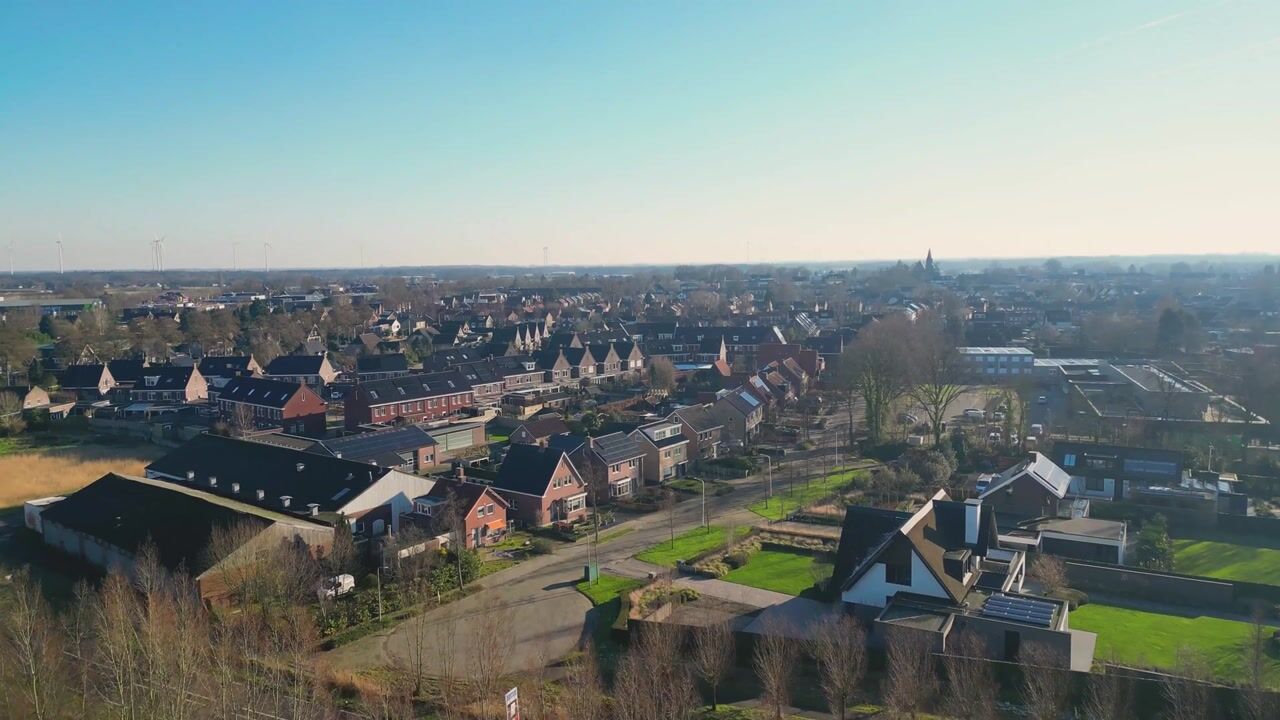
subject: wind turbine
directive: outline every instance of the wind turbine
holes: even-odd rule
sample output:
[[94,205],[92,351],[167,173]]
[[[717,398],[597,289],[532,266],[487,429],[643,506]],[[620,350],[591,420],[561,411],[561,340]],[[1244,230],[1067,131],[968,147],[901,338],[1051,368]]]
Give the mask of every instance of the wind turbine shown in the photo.
[[63,248],[63,244],[62,235],[60,234],[57,243],[59,274],[64,274]]
[[232,268],[233,272],[237,270],[237,250],[240,243],[238,242],[233,242],[231,247],[232,249]]
[[14,274],[14,243],[11,239],[8,246],[9,253],[9,257],[10,275],[13,276]]
[[269,250],[271,249],[271,245],[268,241],[263,243],[264,255],[264,272],[269,272]]

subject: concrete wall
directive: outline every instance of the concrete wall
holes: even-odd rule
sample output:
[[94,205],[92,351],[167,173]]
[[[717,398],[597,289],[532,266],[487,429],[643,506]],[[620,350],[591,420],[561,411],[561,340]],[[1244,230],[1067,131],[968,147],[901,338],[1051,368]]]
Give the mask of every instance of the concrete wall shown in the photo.
[[1069,586],[1080,590],[1165,603],[1193,606],[1205,606],[1222,609],[1233,609],[1236,604],[1236,593],[1233,583],[1214,580],[1111,565],[1068,560],[1065,564]]

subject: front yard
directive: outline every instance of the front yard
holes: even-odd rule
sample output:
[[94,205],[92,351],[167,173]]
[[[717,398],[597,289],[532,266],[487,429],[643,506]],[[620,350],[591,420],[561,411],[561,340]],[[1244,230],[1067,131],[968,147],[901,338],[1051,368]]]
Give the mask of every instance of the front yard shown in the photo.
[[821,560],[812,554],[794,551],[767,549],[762,549],[752,555],[747,564],[731,571],[722,578],[727,581],[772,591],[798,596],[814,587],[817,581],[824,581],[831,576],[832,565]]
[[811,504],[847,487],[854,482],[865,478],[867,470],[843,470],[829,475],[824,478],[795,483],[792,489],[775,474],[774,481],[774,498],[758,501],[748,506],[751,511],[770,520],[781,520],[788,513]]
[[[675,567],[678,560],[686,560],[702,553],[725,546],[729,530],[720,526],[713,526],[705,528],[698,527],[676,536],[673,544],[670,540],[661,542],[635,555],[638,560],[668,567]],[[740,538],[750,531],[749,527],[744,526],[735,528],[735,535]]]
[[1201,540],[1175,540],[1175,558],[1174,569],[1180,573],[1214,578],[1280,585],[1280,550]]
[[[1100,661],[1114,660],[1123,664],[1170,669],[1176,665],[1178,649],[1186,647],[1200,654],[1215,677],[1227,681],[1244,682],[1248,680],[1245,660],[1251,626],[1246,623],[1202,616],[1188,617],[1140,611],[1092,603],[1081,607],[1070,614],[1070,624],[1073,629],[1095,632],[1098,636],[1095,658]],[[1269,657],[1266,672],[1268,683],[1273,688],[1280,687],[1280,659],[1273,651]]]
[[575,588],[591,601],[596,613],[592,630],[592,641],[598,657],[606,668],[613,668],[622,649],[613,638],[612,627],[617,619],[622,607],[622,596],[644,585],[642,581],[615,575],[600,573],[596,582],[584,580],[576,584]]

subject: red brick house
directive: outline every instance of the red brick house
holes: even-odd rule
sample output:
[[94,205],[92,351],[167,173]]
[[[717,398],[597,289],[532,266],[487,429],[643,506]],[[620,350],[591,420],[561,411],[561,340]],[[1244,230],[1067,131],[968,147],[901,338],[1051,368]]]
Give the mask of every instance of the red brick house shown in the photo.
[[235,424],[243,419],[251,418],[255,428],[282,428],[286,433],[314,437],[322,436],[326,430],[327,403],[306,385],[249,376],[231,378],[223,388],[217,400],[220,415],[229,423]]
[[466,482],[464,475],[456,479],[440,479],[428,494],[414,500],[414,515],[429,518],[431,527],[439,527],[443,518],[439,517],[443,507],[452,499],[459,504],[457,509],[464,522],[464,547],[469,548],[483,547],[499,542],[507,532],[509,504],[498,492],[486,485],[474,482]]
[[462,414],[466,409],[474,406],[474,395],[471,385],[457,372],[436,373],[411,375],[358,384],[345,400],[345,427],[352,431],[362,425],[375,423],[386,424],[401,420],[414,423],[444,419]]
[[567,433],[551,437],[548,447],[564,451],[592,489],[596,504],[605,504],[633,497],[643,486],[643,462],[646,452],[632,436],[620,431],[596,437],[585,437]]
[[557,522],[585,519],[587,504],[587,484],[564,451],[525,444],[516,444],[511,446],[505,459],[491,485],[510,505],[509,515],[527,526],[542,526]]

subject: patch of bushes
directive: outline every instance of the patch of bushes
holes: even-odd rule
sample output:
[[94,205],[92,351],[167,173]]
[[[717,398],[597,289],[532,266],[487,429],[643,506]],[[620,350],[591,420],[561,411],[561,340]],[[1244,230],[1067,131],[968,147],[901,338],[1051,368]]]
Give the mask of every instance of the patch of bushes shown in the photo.
[[549,555],[555,552],[555,542],[545,537],[535,537],[531,539],[529,547],[531,552],[538,555]]

